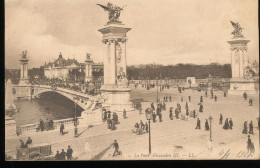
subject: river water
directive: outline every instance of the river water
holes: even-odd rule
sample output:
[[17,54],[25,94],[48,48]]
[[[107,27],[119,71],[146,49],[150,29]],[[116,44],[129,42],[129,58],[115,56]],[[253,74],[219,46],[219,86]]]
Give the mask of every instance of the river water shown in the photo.
[[[57,120],[58,119],[73,118],[75,115],[75,107],[74,102],[70,100],[65,97],[54,92],[49,92],[42,94],[40,98],[39,99],[29,100],[18,100],[14,101],[14,105],[18,105],[18,109],[20,106],[19,112],[17,112],[12,116],[14,117],[16,122],[19,126],[27,124],[37,123],[41,118],[43,121],[47,121],[47,119]],[[76,106],[76,111],[78,117],[83,109],[78,106]]]

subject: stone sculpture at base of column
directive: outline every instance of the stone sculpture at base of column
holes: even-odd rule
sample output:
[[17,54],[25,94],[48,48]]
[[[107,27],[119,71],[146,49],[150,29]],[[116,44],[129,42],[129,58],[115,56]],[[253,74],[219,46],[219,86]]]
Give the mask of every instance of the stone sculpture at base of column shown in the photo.
[[240,95],[241,95],[245,92],[248,94],[257,94],[257,92],[255,88],[255,83],[252,73],[251,75],[251,70],[249,64],[249,60],[247,56],[247,49],[248,51],[247,43],[251,41],[246,39],[245,38],[242,34],[241,35],[242,29],[239,24],[240,23],[235,23],[231,21],[232,26],[236,29],[230,34],[234,34],[233,38],[229,41],[226,41],[230,44],[231,56],[231,61],[232,77],[230,81],[230,85],[229,94]]

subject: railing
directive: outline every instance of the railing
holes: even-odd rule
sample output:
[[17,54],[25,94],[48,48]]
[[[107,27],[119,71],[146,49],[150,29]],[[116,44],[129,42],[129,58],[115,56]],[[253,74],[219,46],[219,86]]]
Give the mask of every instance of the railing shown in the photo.
[[[35,124],[30,124],[24,125],[19,127],[19,130],[20,134],[23,133],[33,131],[31,132],[36,132],[37,130],[38,128],[39,130],[39,123],[33,123]],[[54,120],[53,123],[53,129],[55,129],[60,128],[58,127],[62,124],[64,124],[64,126],[67,126],[75,124],[74,123],[74,119],[72,118],[66,118],[68,119]]]
[[31,131],[36,131],[36,127],[37,129],[39,124],[37,123],[33,124],[29,124],[21,126],[20,127],[21,134],[22,132]]
[[55,120],[54,121],[54,129],[60,128],[58,127],[62,124],[64,124],[64,126],[73,125],[74,123],[74,119],[72,118],[67,118],[69,119]]

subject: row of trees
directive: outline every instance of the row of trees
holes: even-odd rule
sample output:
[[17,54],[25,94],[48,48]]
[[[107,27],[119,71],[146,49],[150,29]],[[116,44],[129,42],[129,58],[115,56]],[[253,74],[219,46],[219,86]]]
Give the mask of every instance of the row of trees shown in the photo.
[[[231,78],[231,65],[227,64],[221,65],[222,64],[211,63],[213,64],[203,65],[188,64],[166,65],[168,66],[162,65],[150,64],[146,65],[132,66],[127,67],[127,77],[132,80],[136,79],[148,79],[153,80],[157,78],[160,79],[184,79],[188,77],[195,77],[198,79],[204,79],[210,75],[219,77],[224,78]],[[5,69],[5,79],[11,79],[14,83],[19,82],[20,76],[20,69],[14,70],[9,70]],[[29,70],[28,74],[30,79],[34,79],[35,77],[40,78],[44,78],[44,67],[34,68]],[[69,78],[75,78],[79,79],[84,80],[85,73],[77,70],[74,70],[69,73]],[[100,78],[104,74],[102,70],[98,72],[93,71],[93,78]]]
[[217,76],[223,78],[231,78],[231,65],[229,64],[220,65],[222,64],[211,63],[213,64],[203,65],[187,64],[167,65],[168,66],[152,64],[135,66],[131,66],[127,67],[127,71],[128,79],[134,80],[135,79],[148,79],[152,80],[157,78],[160,79],[184,79],[188,77],[195,77],[199,79],[204,79],[210,75],[215,76]]

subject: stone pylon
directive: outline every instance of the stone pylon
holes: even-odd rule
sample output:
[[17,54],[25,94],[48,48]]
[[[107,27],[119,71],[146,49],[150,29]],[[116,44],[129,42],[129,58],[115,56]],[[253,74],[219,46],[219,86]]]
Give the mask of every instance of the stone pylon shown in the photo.
[[255,89],[255,84],[254,80],[250,77],[248,70],[248,64],[249,60],[247,54],[248,48],[247,44],[251,41],[249,40],[248,40],[241,34],[242,30],[243,29],[239,29],[239,24],[237,23],[238,25],[232,34],[234,34],[233,38],[231,40],[227,41],[230,45],[230,47],[231,55],[230,53],[231,61],[232,77],[230,81],[230,86],[229,93],[232,94],[241,95],[245,92],[249,94],[255,94],[257,93]]
[[133,110],[132,104],[130,101],[130,93],[131,89],[128,86],[128,81],[126,78],[126,68],[127,64],[126,59],[126,46],[127,38],[126,34],[131,28],[124,27],[124,24],[119,23],[115,23],[111,22],[113,23],[109,23],[99,30],[103,35],[102,42],[103,42],[104,64],[104,84],[101,88],[101,92],[105,99],[104,106],[109,106],[110,110],[115,111],[123,111],[124,109],[128,111]]
[[20,71],[21,69],[20,74],[21,72],[20,80],[19,84],[24,85],[22,84],[27,84],[29,82],[28,73],[28,63],[29,59],[27,59],[27,51],[23,51],[21,55],[22,55],[21,59],[19,60],[20,62]]

